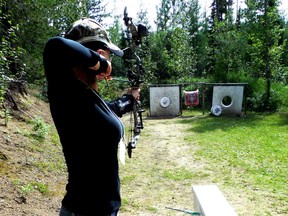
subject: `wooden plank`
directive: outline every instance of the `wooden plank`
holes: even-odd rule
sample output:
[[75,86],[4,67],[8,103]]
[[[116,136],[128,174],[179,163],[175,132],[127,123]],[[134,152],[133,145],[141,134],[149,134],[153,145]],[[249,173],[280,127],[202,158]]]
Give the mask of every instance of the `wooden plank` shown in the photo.
[[221,191],[219,189],[216,185],[200,185],[196,186],[192,186],[194,201],[194,211],[199,212],[201,216],[237,216],[236,212],[228,202]]

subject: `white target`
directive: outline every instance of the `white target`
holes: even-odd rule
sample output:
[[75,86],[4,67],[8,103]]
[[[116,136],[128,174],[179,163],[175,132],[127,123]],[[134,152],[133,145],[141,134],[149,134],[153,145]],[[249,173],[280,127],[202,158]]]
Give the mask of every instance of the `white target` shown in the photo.
[[166,108],[170,105],[170,99],[167,97],[162,97],[160,101],[160,105],[161,107]]
[[180,105],[181,91],[181,86],[179,85],[150,85],[150,115],[155,117],[158,116],[176,116],[181,114]]

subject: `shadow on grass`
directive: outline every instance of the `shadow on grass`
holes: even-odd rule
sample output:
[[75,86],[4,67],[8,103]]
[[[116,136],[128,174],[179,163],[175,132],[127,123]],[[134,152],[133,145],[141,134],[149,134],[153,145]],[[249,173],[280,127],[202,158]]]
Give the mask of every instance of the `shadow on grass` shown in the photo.
[[[188,125],[187,130],[199,133],[202,133],[210,131],[214,131],[220,129],[223,131],[228,131],[232,129],[235,130],[236,127],[241,128],[246,127],[247,129],[252,128],[256,128],[262,122],[265,117],[265,115],[257,114],[250,114],[246,116],[227,116],[223,115],[218,117],[207,114],[204,115],[192,116],[187,117],[187,116],[180,117],[179,123]],[[188,126],[191,125],[191,127]]]
[[204,114],[199,111],[189,112],[191,111],[183,111],[182,115],[178,116],[164,116],[154,117],[148,116],[143,118],[146,120],[151,120],[176,119],[178,123],[182,124],[187,125],[187,131],[190,131],[199,133],[203,133],[220,129],[223,131],[235,130],[235,128],[247,128],[248,131],[250,127],[254,129],[258,127],[262,124],[266,124],[283,127],[288,125],[288,113],[249,113],[246,115],[241,116],[233,115],[226,115],[214,116],[208,113]]
[[283,112],[279,113],[280,119],[279,123],[278,121],[279,126],[284,126],[288,125],[288,113],[281,113]]

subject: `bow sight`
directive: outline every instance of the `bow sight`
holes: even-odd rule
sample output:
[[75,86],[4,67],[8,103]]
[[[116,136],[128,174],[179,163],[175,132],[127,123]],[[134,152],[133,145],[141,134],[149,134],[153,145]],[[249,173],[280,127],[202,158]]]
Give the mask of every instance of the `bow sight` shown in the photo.
[[[124,49],[124,56],[123,58],[129,62],[129,68],[127,73],[127,77],[130,83],[132,89],[135,88],[139,88],[140,84],[143,83],[142,77],[144,70],[140,57],[137,55],[136,50],[137,47],[142,44],[142,37],[146,36],[148,35],[148,31],[145,25],[141,24],[135,25],[134,24],[131,17],[128,17],[127,7],[125,7],[124,12],[124,18],[123,18],[125,25],[127,28],[126,35],[126,39],[128,42],[128,48]],[[133,129],[131,125],[131,129],[131,137],[127,147],[128,155],[130,159],[132,155],[132,149],[135,148],[140,135],[141,129],[143,129],[142,114],[145,111],[142,107],[141,103],[138,99],[133,106],[133,118],[131,114],[131,124],[133,120],[134,122]]]
[[132,34],[127,36],[129,37],[127,38],[131,38],[137,46],[141,44],[142,43],[142,39],[144,36],[148,36],[148,32],[147,27],[143,24],[141,24],[141,23],[136,26],[132,21],[132,18],[130,17],[128,17],[127,7],[125,7],[124,10],[124,18],[123,18],[125,26],[127,26],[127,28],[128,34]]

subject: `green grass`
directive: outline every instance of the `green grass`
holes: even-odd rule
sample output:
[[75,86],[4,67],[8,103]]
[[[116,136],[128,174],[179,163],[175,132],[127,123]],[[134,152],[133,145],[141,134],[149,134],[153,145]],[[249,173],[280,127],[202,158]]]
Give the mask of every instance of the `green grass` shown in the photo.
[[124,216],[137,215],[148,213],[147,215],[176,215],[178,213],[165,209],[165,205],[183,208],[193,209],[191,189],[192,185],[203,184],[216,184],[224,194],[227,199],[231,201],[239,216],[248,214],[253,216],[288,215],[288,188],[287,184],[288,170],[288,113],[247,113],[246,117],[230,116],[223,116],[215,117],[208,114],[202,115],[202,111],[192,110],[183,110],[182,115],[178,117],[169,119],[156,119],[150,118],[144,120],[144,126],[138,146],[134,151],[133,158],[127,160],[125,167],[121,167],[122,191],[123,203],[121,211]]
[[[227,185],[235,185],[252,190],[258,190],[265,191],[272,194],[285,206],[288,202],[288,188],[287,184],[288,172],[288,115],[279,113],[267,114],[258,114],[250,113],[245,117],[236,117],[222,116],[218,117],[208,116],[199,116],[199,118],[185,118],[178,121],[182,124],[192,125],[187,130],[192,135],[187,134],[184,139],[188,142],[197,140],[197,150],[194,154],[197,159],[206,163],[206,168],[213,172],[214,178],[216,182],[223,181]],[[183,115],[192,115],[188,111]],[[286,214],[288,210],[286,206]]]

